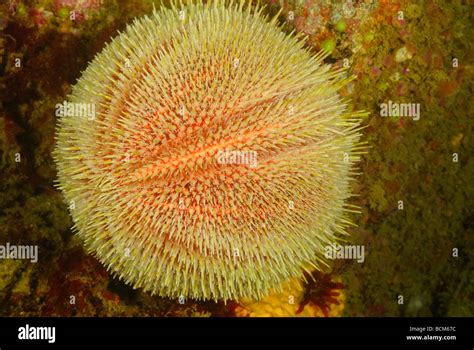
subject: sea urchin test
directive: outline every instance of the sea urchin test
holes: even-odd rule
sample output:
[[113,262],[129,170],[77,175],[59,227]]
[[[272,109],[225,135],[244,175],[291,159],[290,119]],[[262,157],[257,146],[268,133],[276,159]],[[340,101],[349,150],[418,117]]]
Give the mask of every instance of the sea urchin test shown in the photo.
[[350,182],[360,151],[360,113],[352,113],[337,91],[350,80],[344,72],[322,63],[323,54],[312,55],[299,36],[285,34],[278,26],[276,18],[270,19],[246,2],[215,1],[162,8],[132,23],[95,57],[72,90],[67,103],[95,105],[95,117],[67,115],[59,117],[54,155],[58,171],[58,184],[70,208],[75,230],[89,252],[96,256],[112,273],[134,287],[163,297],[223,300],[246,298],[260,299],[290,278],[303,277],[305,271],[320,269],[325,263],[325,247],[340,240],[350,222],[345,215],[352,210],[345,202],[350,195]]

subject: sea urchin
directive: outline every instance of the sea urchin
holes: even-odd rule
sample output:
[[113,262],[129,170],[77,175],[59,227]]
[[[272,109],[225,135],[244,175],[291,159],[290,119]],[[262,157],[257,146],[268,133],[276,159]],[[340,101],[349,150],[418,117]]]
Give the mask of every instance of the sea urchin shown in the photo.
[[74,87],[65,106],[94,106],[92,118],[74,108],[59,118],[54,155],[58,170],[59,186],[70,206],[75,230],[86,246],[108,269],[131,285],[162,296],[222,300],[245,298],[260,299],[290,277],[299,277],[324,263],[324,247],[338,240],[350,223],[344,213],[350,209],[344,203],[350,195],[349,182],[360,151],[360,113],[351,113],[337,91],[350,80],[342,70],[335,70],[321,62],[325,54],[312,55],[299,36],[285,34],[276,24],[277,18],[269,19],[262,14],[264,8],[254,8],[247,2],[217,1],[206,3],[197,1],[187,5],[160,9],[132,23],[97,55]]

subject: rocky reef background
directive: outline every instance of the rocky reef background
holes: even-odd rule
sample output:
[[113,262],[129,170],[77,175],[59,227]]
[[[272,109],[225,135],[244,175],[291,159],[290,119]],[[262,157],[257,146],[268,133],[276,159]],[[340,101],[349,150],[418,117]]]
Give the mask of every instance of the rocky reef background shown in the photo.
[[[342,283],[346,300],[342,316],[474,316],[474,223],[473,102],[474,10],[468,1],[421,0],[417,1],[340,1],[266,0],[267,12],[274,15],[281,9],[280,19],[285,31],[295,30],[307,34],[307,46],[315,51],[321,49],[331,52],[325,62],[346,67],[357,77],[342,93],[353,100],[352,108],[369,110],[364,137],[371,147],[360,165],[361,175],[354,187],[355,197],[352,202],[362,208],[362,214],[352,217],[358,226],[352,229],[352,244],[365,245],[365,263],[337,259],[320,279],[326,282],[331,275]],[[100,263],[86,253],[70,229],[72,223],[66,205],[53,185],[57,173],[51,155],[54,143],[55,105],[63,101],[87,65],[112,37],[134,18],[152,12],[153,1],[93,0],[76,1],[66,0],[11,1],[0,4],[0,159],[0,244],[39,245],[39,260],[36,264],[23,260],[0,260],[0,316],[233,316],[236,303],[195,302],[187,300],[183,303],[142,293],[111,277]],[[380,104],[389,102],[420,103],[421,115],[417,122],[408,118],[381,118]],[[325,283],[307,284],[307,295],[314,295]]]

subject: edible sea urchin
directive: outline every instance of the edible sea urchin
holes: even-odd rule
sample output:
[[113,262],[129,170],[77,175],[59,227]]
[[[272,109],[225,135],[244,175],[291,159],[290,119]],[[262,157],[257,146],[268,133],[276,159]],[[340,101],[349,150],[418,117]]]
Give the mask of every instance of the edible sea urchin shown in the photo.
[[133,286],[164,296],[221,300],[245,298],[259,299],[290,277],[302,277],[304,272],[324,264],[324,247],[338,240],[350,223],[343,212],[349,210],[344,202],[350,195],[349,183],[360,148],[359,115],[347,111],[347,104],[336,91],[349,81],[342,70],[334,70],[322,63],[323,53],[314,56],[304,48],[301,38],[283,33],[276,24],[277,18],[270,20],[245,2],[216,1],[205,4],[198,2],[182,7],[163,8],[133,23],[98,54],[74,87],[67,105],[92,104],[95,108],[95,118],[72,113],[59,119],[54,156],[58,167],[59,186],[70,206],[75,230],[92,253],[114,273]]

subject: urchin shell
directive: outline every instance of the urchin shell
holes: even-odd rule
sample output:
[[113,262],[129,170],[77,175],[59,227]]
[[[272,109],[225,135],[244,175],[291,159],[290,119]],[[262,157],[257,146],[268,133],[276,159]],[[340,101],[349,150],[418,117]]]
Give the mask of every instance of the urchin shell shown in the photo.
[[[54,155],[58,171],[58,185],[70,206],[75,230],[86,246],[110,271],[131,285],[162,296],[222,300],[245,298],[260,299],[290,277],[303,277],[304,270],[321,267],[326,246],[337,241],[351,222],[345,217],[345,201],[350,195],[349,183],[360,151],[359,114],[350,112],[337,91],[349,81],[342,70],[334,70],[322,63],[323,54],[313,55],[305,48],[301,37],[286,34],[271,20],[245,2],[216,1],[206,4],[196,2],[183,7],[162,8],[132,23],[99,53],[83,73],[68,99],[69,104],[87,103],[96,107],[94,119],[80,114],[59,118]],[[238,154],[254,155],[255,164],[238,160]]]

